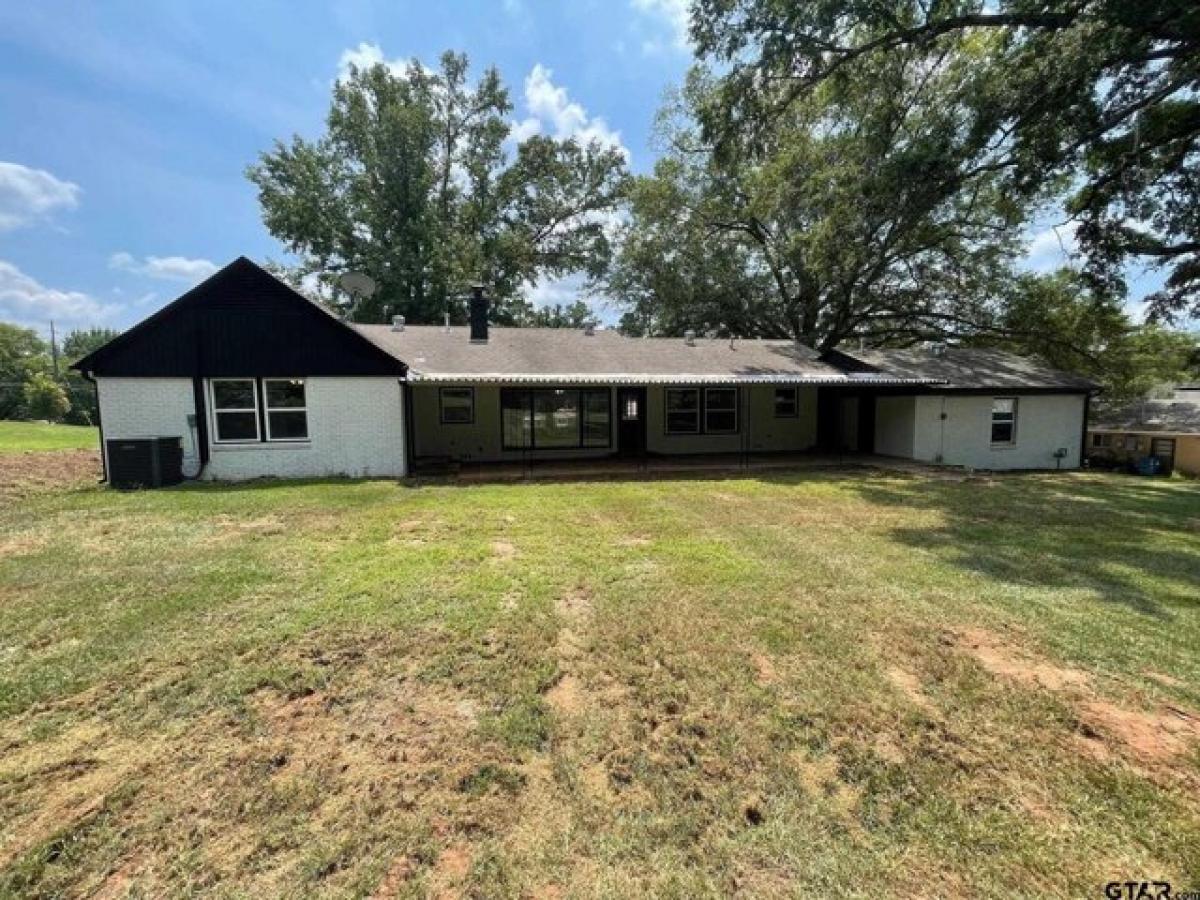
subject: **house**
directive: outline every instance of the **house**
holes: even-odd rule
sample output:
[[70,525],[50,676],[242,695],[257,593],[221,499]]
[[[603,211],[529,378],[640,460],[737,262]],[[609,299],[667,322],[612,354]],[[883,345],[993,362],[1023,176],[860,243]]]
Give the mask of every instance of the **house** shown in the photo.
[[633,339],[608,330],[492,328],[482,292],[472,298],[469,327],[378,325],[348,325],[243,257],[74,366],[96,384],[108,471],[108,441],[155,435],[182,439],[185,476],[227,480],[266,476],[400,476],[429,461],[555,460],[615,456],[824,452],[874,453],[935,463],[992,469],[1071,468],[1080,465],[1091,382],[1007,353],[970,349],[837,351],[821,355],[793,341],[698,337]]
[[1200,476],[1200,385],[1186,385],[1176,389],[1171,399],[1142,400],[1124,407],[1101,411],[1089,426],[1088,455],[1096,460],[1108,464],[1127,465],[1147,456],[1159,457],[1163,472],[1177,471],[1189,475]]

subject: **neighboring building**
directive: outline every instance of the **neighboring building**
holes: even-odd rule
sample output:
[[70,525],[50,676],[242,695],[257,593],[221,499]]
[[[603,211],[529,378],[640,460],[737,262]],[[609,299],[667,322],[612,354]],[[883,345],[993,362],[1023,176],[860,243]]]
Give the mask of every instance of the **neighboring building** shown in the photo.
[[1144,457],[1153,456],[1160,458],[1163,472],[1177,471],[1189,475],[1200,475],[1200,385],[1185,385],[1176,389],[1171,399],[1139,401],[1122,408],[1101,411],[1089,426],[1088,456],[1099,461],[1115,464],[1131,464]]
[[103,440],[172,435],[183,439],[186,475],[228,480],[261,476],[398,476],[425,462],[531,460],[676,454],[858,452],[987,469],[1074,468],[1081,463],[1088,400],[1095,384],[1000,351],[953,349],[937,351],[837,351],[822,355],[793,341],[625,337],[613,331],[490,328],[483,296],[473,297],[469,327],[352,325],[341,321],[243,257],[74,366],[97,383]]

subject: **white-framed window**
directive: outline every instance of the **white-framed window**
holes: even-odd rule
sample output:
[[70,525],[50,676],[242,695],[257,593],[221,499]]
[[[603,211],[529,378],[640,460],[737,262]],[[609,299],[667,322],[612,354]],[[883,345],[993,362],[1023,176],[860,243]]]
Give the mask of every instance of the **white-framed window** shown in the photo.
[[798,418],[798,391],[796,387],[776,387],[774,391],[774,418]]
[[306,382],[301,378],[264,378],[263,383],[263,390],[268,441],[306,441],[309,437],[307,425]]
[[218,443],[234,443],[255,442],[261,439],[259,426],[258,400],[255,379],[220,378],[210,380],[210,400],[213,413],[214,441]]
[[667,388],[665,392],[665,430],[667,434],[696,434],[700,432],[700,391],[695,388]]
[[1015,444],[1017,423],[1017,397],[999,397],[992,400],[991,426],[991,444],[996,445],[1010,445]]
[[733,387],[711,387],[705,389],[704,420],[704,429],[706,434],[732,434],[738,432],[738,390]]
[[439,389],[440,419],[441,424],[474,424],[474,389],[470,387],[444,387]]

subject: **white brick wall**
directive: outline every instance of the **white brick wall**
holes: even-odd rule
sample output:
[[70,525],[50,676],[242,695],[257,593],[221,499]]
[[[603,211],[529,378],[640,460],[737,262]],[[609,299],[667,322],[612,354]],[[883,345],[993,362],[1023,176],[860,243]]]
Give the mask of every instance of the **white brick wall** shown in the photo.
[[[239,480],[264,476],[287,477],[315,477],[341,475],[356,477],[399,477],[405,474],[405,440],[402,390],[397,378],[325,377],[306,379],[309,441],[302,443],[210,444],[210,462],[204,477],[221,480]],[[105,437],[110,439],[154,435],[183,437],[185,474],[194,475],[198,461],[193,432],[187,425],[187,416],[194,412],[192,380],[184,378],[97,378]]]
[[[992,399],[991,395],[924,395],[916,398],[914,457],[920,460],[992,470],[1074,468],[1078,466],[1082,433],[1084,397],[1080,395],[1022,395],[1018,392],[997,392],[994,396],[1014,396],[1018,398],[1015,444],[995,446],[990,443]],[[1060,448],[1066,449],[1066,456],[1059,462],[1053,454]]]
[[105,439],[115,439],[154,436],[176,436],[182,438],[185,476],[195,476],[199,462],[195,431],[187,425],[187,415],[195,413],[191,378],[96,378],[102,426]]

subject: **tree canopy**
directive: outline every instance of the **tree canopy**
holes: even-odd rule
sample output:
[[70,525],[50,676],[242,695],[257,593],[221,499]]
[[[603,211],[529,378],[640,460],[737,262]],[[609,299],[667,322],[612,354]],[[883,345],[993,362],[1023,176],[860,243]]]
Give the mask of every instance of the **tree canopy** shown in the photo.
[[[383,321],[387,312],[403,314],[413,323],[440,322],[447,311],[458,321],[465,316],[465,296],[470,285],[481,281],[489,287],[496,321],[515,322],[530,310],[522,291],[539,277],[602,272],[610,253],[608,224],[623,195],[627,176],[623,152],[601,143],[534,135],[509,148],[511,101],[494,67],[472,83],[466,55],[447,52],[434,72],[414,61],[401,74],[382,64],[352,71],[335,85],[325,134],[315,141],[297,137],[278,143],[247,174],[258,187],[265,225],[300,261],[289,277],[316,276],[333,302],[358,321]],[[337,274],[360,271],[374,278],[379,291],[357,304],[337,288]]]
[[1120,293],[1123,266],[1133,259],[1165,271],[1165,287],[1149,298],[1151,315],[1165,320],[1200,309],[1200,7],[1194,0],[954,0],[930,3],[925,0],[696,0],[691,31],[699,53],[715,60],[726,74],[702,115],[707,135],[727,153],[743,150],[749,134],[756,149],[770,153],[773,123],[818,91],[879,70],[880,61],[899,53],[918,57],[914,64],[934,71],[948,58],[970,53],[975,77],[961,81],[951,101],[970,113],[958,125],[974,132],[974,174],[990,179],[1000,173],[1012,195],[1032,199],[1053,191],[1069,191],[1068,210],[1078,224],[1078,239],[1088,259],[1087,276],[1097,288]]
[[606,286],[630,308],[623,323],[629,330],[671,332],[687,327],[720,329],[744,336],[788,336],[823,350],[852,338],[878,342],[908,342],[972,331],[990,319],[987,311],[1016,251],[1026,208],[1009,200],[998,177],[973,172],[977,140],[970,107],[960,99],[964,84],[976,80],[969,51],[932,69],[915,49],[880,57],[872,68],[807,94],[775,118],[769,133],[760,130],[743,143],[731,136],[719,148],[708,141],[701,122],[724,83],[699,68],[661,123],[667,152],[650,177],[638,179],[631,192],[630,220]]

